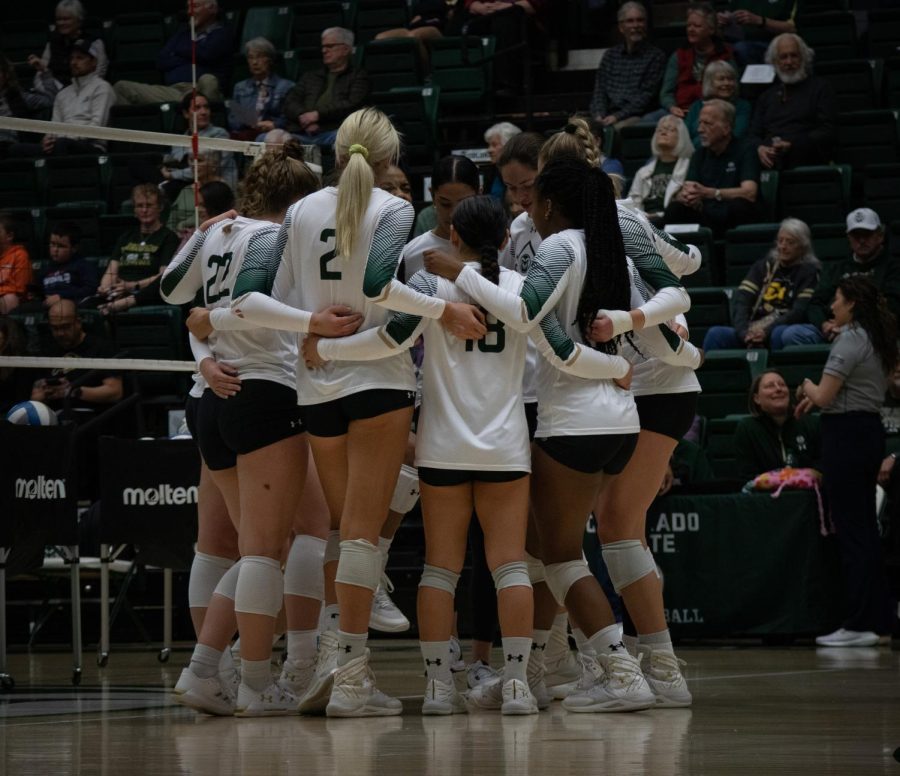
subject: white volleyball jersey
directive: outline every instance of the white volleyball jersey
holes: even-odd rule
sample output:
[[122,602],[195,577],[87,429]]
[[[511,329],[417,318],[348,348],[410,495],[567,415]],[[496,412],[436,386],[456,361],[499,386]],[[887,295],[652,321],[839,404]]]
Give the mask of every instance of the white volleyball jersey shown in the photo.
[[447,251],[452,251],[450,241],[435,235],[433,231],[428,231],[411,240],[404,248],[401,254],[401,265],[403,269],[403,276],[407,281],[424,268],[424,253],[429,250],[435,249]]
[[[403,351],[423,333],[425,339],[422,398],[416,441],[416,465],[444,469],[518,471],[530,471],[530,455],[527,425],[520,388],[528,335],[507,327],[491,315],[487,316],[488,334],[481,340],[461,340],[447,333],[439,322],[412,315],[395,313],[385,327],[344,338],[318,340],[318,352],[325,359],[379,359]],[[409,285],[422,294],[455,302],[471,303],[471,299],[451,282],[422,270],[410,279]],[[501,268],[498,287],[518,298],[524,278],[514,272]]]
[[[391,311],[373,301],[383,289],[389,287],[397,272],[400,250],[412,225],[413,209],[411,205],[379,189],[373,189],[368,206],[360,222],[352,255],[347,257],[338,256],[335,249],[335,219],[338,193],[335,187],[329,187],[304,198],[289,209],[280,234],[276,254],[281,257],[271,290],[272,297],[293,307],[313,312],[338,304],[346,305],[364,316],[360,332],[387,324]],[[308,370],[301,362],[298,366],[297,379],[298,398],[301,405],[319,404],[370,389],[394,389],[415,391],[416,386],[411,359],[405,351],[395,357],[369,363],[334,362],[321,369]]]
[[[523,276],[527,275],[528,269],[542,242],[542,238],[535,228],[532,220],[528,212],[523,212],[513,220],[510,226],[510,236],[507,249],[504,254],[502,265],[514,270]],[[533,341],[529,340],[527,349],[523,385],[523,400],[527,403],[537,402],[537,367],[540,357]]]
[[[219,222],[205,232],[197,232],[168,266],[161,281],[161,293],[166,300],[176,304],[192,301],[197,291],[202,289],[205,306],[210,310],[230,307],[236,283],[245,266],[259,261],[274,252],[279,226],[271,222],[240,217],[236,219]],[[217,362],[227,364],[237,369],[242,380],[253,379],[269,380],[294,388],[297,364],[298,343],[296,334],[268,329],[255,328],[247,330],[213,331],[207,342]]]

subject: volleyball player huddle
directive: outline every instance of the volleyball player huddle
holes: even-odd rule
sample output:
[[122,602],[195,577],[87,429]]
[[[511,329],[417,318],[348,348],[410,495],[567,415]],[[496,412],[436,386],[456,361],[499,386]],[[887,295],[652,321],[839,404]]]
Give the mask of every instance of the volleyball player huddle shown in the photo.
[[[703,356],[681,337],[690,300],[677,278],[699,266],[699,253],[656,230],[616,198],[612,182],[596,165],[598,152],[586,125],[576,119],[546,143],[527,133],[509,140],[498,166],[514,200],[525,209],[507,232],[504,209],[489,197],[435,190],[436,207],[451,209],[449,237],[425,234],[404,251],[406,285],[397,279],[398,263],[414,219],[411,205],[375,187],[376,178],[399,155],[398,135],[384,114],[367,108],[345,119],[334,146],[342,171],[339,184],[316,192],[287,148],[254,163],[244,187],[259,197],[296,187],[291,207],[274,197],[238,217],[204,225],[166,270],[161,287],[170,302],[185,303],[202,289],[205,302],[189,321],[201,373],[189,410],[194,437],[237,531],[241,560],[232,567],[208,551],[192,571],[192,613],[208,605],[192,660],[175,689],[177,700],[205,712],[248,716],[323,711],[331,717],[401,714],[402,704],[376,688],[366,642],[371,605],[385,562],[383,527],[389,509],[406,511],[413,486],[400,472],[416,402],[416,380],[409,348],[425,337],[415,449],[426,544],[418,598],[418,622],[426,679],[423,714],[447,715],[477,707],[530,715],[549,704],[543,657],[551,628],[564,605],[578,643],[582,675],[564,689],[563,707],[574,712],[621,711],[688,705],[692,701],[665,624],[659,576],[644,538],[644,518],[675,445],[693,420],[699,386],[693,373]],[[484,532],[485,555],[497,591],[503,670],[460,695],[451,672],[454,601],[473,511]],[[625,639],[580,550],[586,517],[595,512],[609,574],[629,613]],[[281,606],[287,618],[288,650],[282,674],[274,680],[268,662]],[[241,640],[241,673],[234,675],[228,649],[236,624]],[[228,527],[222,510],[203,510],[200,515]],[[315,637],[321,599],[325,602],[322,633]]]

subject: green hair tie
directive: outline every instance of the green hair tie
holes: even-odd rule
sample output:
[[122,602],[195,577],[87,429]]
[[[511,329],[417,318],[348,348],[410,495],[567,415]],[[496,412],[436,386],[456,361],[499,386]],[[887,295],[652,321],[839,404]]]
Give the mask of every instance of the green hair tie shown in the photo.
[[353,144],[349,147],[348,151],[350,155],[355,154],[362,154],[365,159],[368,159],[369,155],[368,149],[364,146],[360,144]]

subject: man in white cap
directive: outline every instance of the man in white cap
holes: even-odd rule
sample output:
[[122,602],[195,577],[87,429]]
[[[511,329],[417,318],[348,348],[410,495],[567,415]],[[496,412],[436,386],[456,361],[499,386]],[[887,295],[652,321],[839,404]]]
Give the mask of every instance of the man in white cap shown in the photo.
[[885,246],[885,229],[877,213],[870,208],[858,208],[847,216],[847,233],[851,256],[846,260],[823,267],[818,285],[805,312],[806,322],[776,327],[771,334],[772,348],[776,350],[792,345],[819,344],[832,341],[838,332],[831,317],[830,307],[837,284],[843,277],[860,274],[869,276],[887,298],[888,306],[894,314],[900,316],[900,261],[890,255]]

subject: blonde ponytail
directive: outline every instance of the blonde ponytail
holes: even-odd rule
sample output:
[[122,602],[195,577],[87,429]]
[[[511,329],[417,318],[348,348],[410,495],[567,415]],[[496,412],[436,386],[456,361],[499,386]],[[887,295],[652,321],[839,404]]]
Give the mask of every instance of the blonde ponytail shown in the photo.
[[579,117],[571,117],[563,130],[554,134],[544,143],[539,155],[539,166],[543,167],[546,163],[563,155],[573,155],[585,161],[592,167],[598,167],[601,162],[601,151],[587,122]]

